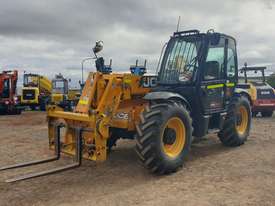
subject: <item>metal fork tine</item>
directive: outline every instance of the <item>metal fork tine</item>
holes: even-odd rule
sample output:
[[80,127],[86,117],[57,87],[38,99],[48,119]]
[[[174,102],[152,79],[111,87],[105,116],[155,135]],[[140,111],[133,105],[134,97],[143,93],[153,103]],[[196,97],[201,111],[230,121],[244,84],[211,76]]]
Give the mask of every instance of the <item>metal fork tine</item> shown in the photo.
[[1,171],[12,169],[25,167],[39,164],[55,161],[59,159],[58,156],[53,157],[39,160],[37,160],[28,162],[20,163],[12,165],[5,166],[0,168],[0,172]]
[[40,172],[34,173],[32,173],[9,179],[4,182],[6,182],[8,183],[20,181],[29,179],[43,176],[52,174],[63,171],[78,167],[81,165],[82,155],[82,144],[81,129],[79,128],[76,129],[77,134],[76,139],[76,149],[74,161],[75,163],[68,165],[52,169]]
[[50,170],[40,172],[28,174],[13,178],[9,179],[8,179],[4,182],[9,183],[20,181],[29,179],[39,177],[48,175],[63,171],[78,167],[79,167],[79,165],[78,163],[74,163],[74,164],[67,165],[62,167],[55,168]]
[[16,164],[0,167],[0,171],[2,171],[12,169],[25,167],[40,164],[55,161],[60,159],[60,126],[56,126],[55,129],[55,156],[48,158],[26,162]]

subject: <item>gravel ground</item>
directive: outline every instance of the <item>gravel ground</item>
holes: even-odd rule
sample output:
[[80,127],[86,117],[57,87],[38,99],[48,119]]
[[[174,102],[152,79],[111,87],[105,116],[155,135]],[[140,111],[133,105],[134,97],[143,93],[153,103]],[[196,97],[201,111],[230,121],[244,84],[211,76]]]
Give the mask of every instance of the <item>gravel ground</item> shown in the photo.
[[[12,171],[4,171],[0,173],[0,206],[11,206],[50,205],[55,206],[60,205],[65,206],[86,205],[159,205],[192,205],[197,206],[212,205],[275,205],[275,118],[254,118],[251,134],[246,144],[237,148],[227,148],[221,145],[216,135],[207,136],[201,142],[194,144],[184,167],[176,173],[166,176],[154,176],[141,166],[134,151],[134,141],[120,141],[105,163],[98,164],[85,160],[80,168],[52,175],[10,184],[4,182],[5,179],[24,173],[39,171],[70,163],[71,159],[64,156],[61,161]],[[4,165],[29,160],[50,156],[53,152],[48,150],[46,115],[41,112],[26,112],[18,116],[0,116],[0,165]]]

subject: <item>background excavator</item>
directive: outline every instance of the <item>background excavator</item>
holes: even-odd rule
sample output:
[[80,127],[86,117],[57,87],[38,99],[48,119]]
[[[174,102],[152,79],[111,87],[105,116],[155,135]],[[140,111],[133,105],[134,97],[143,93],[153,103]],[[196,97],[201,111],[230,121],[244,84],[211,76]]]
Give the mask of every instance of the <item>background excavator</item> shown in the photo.
[[55,173],[80,166],[82,158],[100,162],[105,161],[107,157],[107,150],[112,147],[119,138],[132,139],[136,144],[136,152],[143,165],[152,173],[165,174],[177,171],[183,164],[184,160],[189,154],[192,141],[210,133],[217,133],[220,140],[225,146],[234,147],[244,144],[249,135],[251,122],[251,110],[249,101],[243,90],[241,94],[236,88],[238,81],[238,68],[236,48],[236,42],[233,37],[210,30],[206,33],[202,33],[197,30],[175,32],[171,37],[162,56],[157,75],[147,76],[145,66],[136,65],[130,68],[131,73],[113,73],[111,68],[105,65],[103,57],[98,57],[97,53],[102,49],[103,43],[98,41],[93,49],[95,55],[96,71],[90,73],[86,81],[79,101],[74,111],[68,112],[55,105],[50,106],[47,112],[49,145],[55,152],[55,157],[3,167],[0,170],[4,170],[59,160],[62,152],[74,156],[74,162],[69,165],[41,172],[24,175],[7,180],[7,183]]
[[23,85],[21,99],[21,104],[25,106],[29,106],[32,110],[35,110],[38,106],[40,110],[44,111],[46,110],[46,106],[49,102],[52,89],[52,84],[50,80],[45,76],[44,76],[37,74],[28,73],[24,73],[23,80]]

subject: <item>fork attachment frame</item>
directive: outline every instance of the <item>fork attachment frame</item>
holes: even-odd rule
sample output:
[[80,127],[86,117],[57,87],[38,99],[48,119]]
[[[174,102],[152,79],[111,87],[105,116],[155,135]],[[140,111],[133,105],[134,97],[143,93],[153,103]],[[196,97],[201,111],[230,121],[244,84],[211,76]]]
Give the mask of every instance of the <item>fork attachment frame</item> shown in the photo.
[[[8,179],[4,182],[10,183],[38,177],[44,176],[60,172],[74,168],[78,167],[81,165],[82,159],[82,129],[80,128],[75,128],[76,132],[76,143],[75,141],[76,146],[76,150],[75,154],[74,161],[73,163],[65,166],[59,167],[52,169],[40,172],[27,174],[9,179]],[[61,154],[60,129],[64,125],[56,125],[55,128],[55,156],[49,158],[38,160],[22,163],[7,166],[3,167],[0,168],[0,171],[18,168],[22,168],[24,167],[36,165],[50,162],[55,161],[60,159]]]

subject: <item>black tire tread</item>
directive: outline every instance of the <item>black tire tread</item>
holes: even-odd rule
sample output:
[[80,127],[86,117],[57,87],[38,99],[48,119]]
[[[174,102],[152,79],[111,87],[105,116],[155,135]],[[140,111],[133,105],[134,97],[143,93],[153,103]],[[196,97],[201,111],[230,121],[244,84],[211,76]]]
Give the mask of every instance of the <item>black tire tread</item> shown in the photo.
[[153,173],[162,174],[167,174],[173,172],[175,172],[178,168],[182,166],[182,164],[175,168],[167,168],[158,157],[155,156],[154,150],[155,146],[152,140],[155,133],[157,127],[161,124],[162,114],[163,110],[165,110],[169,107],[178,107],[182,109],[188,113],[188,117],[191,123],[191,135],[193,131],[192,122],[189,111],[180,103],[172,101],[167,101],[163,102],[157,102],[159,103],[154,102],[147,107],[145,109],[140,115],[140,120],[141,120],[140,124],[136,126],[137,130],[136,138],[136,146],[135,150],[139,158],[143,165]]
[[[234,98],[233,96],[230,104],[223,128],[222,129],[218,134],[218,136],[221,141],[225,146],[234,147],[242,145],[247,139],[248,134],[244,137],[243,138],[239,137],[238,133],[236,132],[235,125],[236,112],[235,111],[239,101],[247,101],[247,104],[249,104],[248,100],[244,97],[240,97],[236,96]],[[250,119],[251,117],[251,109],[250,112]],[[250,121],[249,121],[249,124],[252,122]],[[250,126],[250,125],[248,125],[249,128]]]

